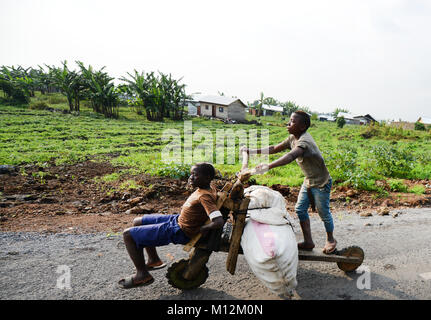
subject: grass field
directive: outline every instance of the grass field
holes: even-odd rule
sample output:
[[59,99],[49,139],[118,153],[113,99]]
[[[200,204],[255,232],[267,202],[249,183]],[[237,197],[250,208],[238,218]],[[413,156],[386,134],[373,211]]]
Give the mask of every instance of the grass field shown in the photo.
[[[163,131],[167,129],[176,129],[184,140],[184,121],[174,122],[170,120],[163,122],[150,122],[126,107],[120,107],[120,119],[109,119],[94,113],[84,104],[79,115],[67,114],[23,107],[0,105],[0,164],[19,165],[31,163],[42,165],[74,163],[90,158],[94,160],[109,160],[115,165],[129,167],[122,172],[146,173],[176,177],[185,177],[190,167],[186,165],[168,165],[161,162],[161,151],[164,144],[161,139]],[[431,132],[406,130],[384,126],[365,127],[348,125],[341,129],[336,127],[335,123],[313,121],[309,131],[316,141],[323,154],[331,175],[338,184],[345,183],[359,189],[370,190],[379,190],[376,180],[385,180],[390,184],[392,189],[404,189],[403,179],[431,179]],[[276,144],[288,137],[285,125],[287,120],[280,117],[262,117],[262,126],[240,124],[232,125],[225,124],[220,121],[191,118],[194,133],[203,128],[208,129],[214,137],[217,129],[244,130],[248,133],[250,129],[269,130],[269,144]],[[275,169],[264,175],[254,177],[257,183],[270,185],[275,184],[283,184],[297,186],[303,182],[303,175],[295,163]],[[65,98],[58,94],[33,97],[30,107],[36,108],[38,103],[43,102],[59,111],[68,109]],[[238,158],[236,164],[214,164],[223,175],[232,175],[241,168]],[[282,154],[270,156],[270,160],[275,159]],[[193,141],[194,148],[202,141]],[[252,164],[260,161],[253,159]],[[237,152],[239,140],[236,140]],[[217,151],[213,151],[214,160]]]

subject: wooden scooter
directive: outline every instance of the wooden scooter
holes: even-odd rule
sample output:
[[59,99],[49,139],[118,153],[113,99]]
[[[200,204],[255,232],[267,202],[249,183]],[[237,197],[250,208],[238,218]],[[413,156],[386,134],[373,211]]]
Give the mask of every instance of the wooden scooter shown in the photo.
[[[253,169],[248,169],[248,156],[247,152],[242,152],[243,159],[242,168],[234,183],[228,181],[221,190],[217,194],[217,206],[222,214],[225,224],[223,229],[211,230],[204,238],[200,233],[192,239],[184,247],[184,251],[191,252],[188,259],[182,259],[174,263],[168,268],[166,276],[169,283],[174,287],[183,290],[187,290],[197,288],[205,282],[208,276],[208,269],[206,265],[212,252],[227,252],[226,267],[227,271],[233,275],[235,272],[238,255],[243,253],[240,243],[245,224],[245,220],[250,199],[244,195],[244,189],[243,185],[252,175],[258,173]],[[337,250],[330,255],[313,251],[309,251],[299,250],[298,260],[330,262],[336,262],[338,267],[345,272],[350,272],[355,270],[362,264],[364,257],[364,252],[360,247],[352,246],[341,250]]]

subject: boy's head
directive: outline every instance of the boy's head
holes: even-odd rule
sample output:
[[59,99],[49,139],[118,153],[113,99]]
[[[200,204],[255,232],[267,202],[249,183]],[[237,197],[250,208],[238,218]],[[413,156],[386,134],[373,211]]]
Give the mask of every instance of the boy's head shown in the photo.
[[191,174],[188,181],[193,187],[205,188],[209,188],[211,180],[213,180],[215,176],[215,170],[212,164],[203,162],[204,163],[198,163],[191,167]]
[[304,132],[309,128],[311,123],[309,115],[305,112],[300,110],[294,112],[291,116],[290,121],[287,126],[289,133],[294,134],[300,134]]

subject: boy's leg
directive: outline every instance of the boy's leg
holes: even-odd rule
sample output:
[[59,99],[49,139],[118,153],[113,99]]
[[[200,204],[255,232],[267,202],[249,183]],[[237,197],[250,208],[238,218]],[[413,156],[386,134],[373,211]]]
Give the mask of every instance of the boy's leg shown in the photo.
[[[148,257],[148,263],[146,264],[147,268],[151,268],[163,266],[164,264],[158,255],[157,251],[155,247],[145,247]],[[161,219],[156,215],[152,215],[147,217],[136,218],[132,221],[134,226],[139,226],[145,224],[157,223]]]
[[309,250],[313,249],[315,247],[314,243],[312,239],[310,222],[308,214],[308,208],[310,204],[306,186],[304,183],[301,188],[299,193],[297,202],[295,206],[295,211],[299,219],[301,228],[303,235],[305,241],[298,243],[298,249],[302,249]]
[[324,224],[327,235],[327,240],[324,248],[323,249],[323,253],[331,253],[335,250],[337,242],[333,236],[334,225],[332,215],[330,209],[330,194],[332,183],[332,179],[322,188],[313,188],[313,194],[315,198],[316,208]]
[[132,278],[134,284],[152,282],[154,279],[149,273],[146,266],[144,254],[142,248],[138,247],[130,233],[130,229],[126,229],[123,233],[123,237],[126,248],[129,255],[136,269],[136,273]]

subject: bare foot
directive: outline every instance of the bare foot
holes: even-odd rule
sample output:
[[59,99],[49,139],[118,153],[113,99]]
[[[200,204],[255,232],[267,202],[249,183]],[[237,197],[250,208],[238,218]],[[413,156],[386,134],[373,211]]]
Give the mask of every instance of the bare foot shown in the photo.
[[334,252],[336,249],[337,241],[334,239],[332,242],[328,241],[326,242],[325,246],[322,251],[326,254],[330,254]]
[[313,242],[300,242],[302,243],[298,243],[298,249],[301,250],[311,251],[315,246]]

